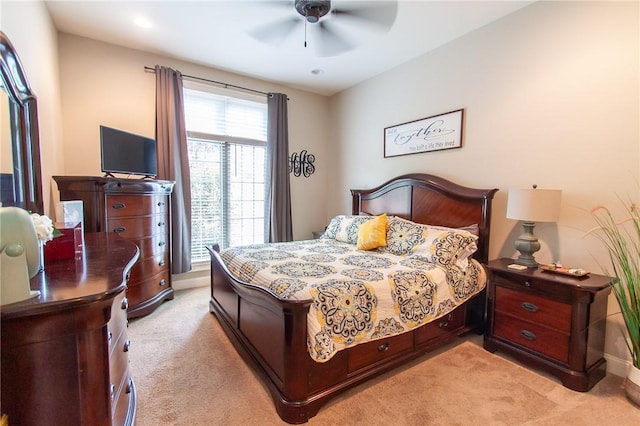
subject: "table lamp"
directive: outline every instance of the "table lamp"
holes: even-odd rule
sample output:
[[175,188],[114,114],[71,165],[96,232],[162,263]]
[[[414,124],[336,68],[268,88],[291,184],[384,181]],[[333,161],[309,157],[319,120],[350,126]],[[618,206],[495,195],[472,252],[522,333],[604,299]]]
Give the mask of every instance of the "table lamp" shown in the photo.
[[561,190],[547,189],[537,189],[537,185],[533,185],[532,188],[523,189],[511,188],[508,193],[507,214],[507,218],[523,221],[523,234],[519,236],[515,243],[515,248],[521,253],[515,263],[527,267],[537,267],[538,263],[535,259],[533,254],[541,248],[540,244],[537,238],[533,233],[535,222],[554,222],[558,219],[560,208]]

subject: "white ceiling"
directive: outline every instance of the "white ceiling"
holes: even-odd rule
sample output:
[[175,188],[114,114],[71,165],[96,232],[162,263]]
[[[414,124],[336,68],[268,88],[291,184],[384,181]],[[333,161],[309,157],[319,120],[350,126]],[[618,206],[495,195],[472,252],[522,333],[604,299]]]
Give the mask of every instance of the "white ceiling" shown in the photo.
[[[281,29],[283,20],[297,18],[303,23],[303,19],[295,10],[293,1],[255,0],[209,0],[189,1],[167,0],[128,1],[118,0],[101,1],[89,0],[45,0],[54,23],[60,31],[175,58],[326,95],[334,94],[416,57],[532,3],[532,1],[420,1],[398,0],[396,19],[390,29],[386,32],[336,16],[327,15],[324,19],[329,19],[341,28],[343,36],[356,46],[353,50],[334,56],[320,56],[318,52],[317,24],[307,24],[308,47],[304,47],[304,25],[300,24],[280,43],[259,41],[250,34],[271,23]],[[144,29],[133,24],[134,17],[146,17],[152,24],[152,28]],[[354,1],[332,1],[332,7],[351,6]],[[377,1],[356,1],[358,7],[365,7]],[[322,70],[320,74],[313,74],[311,70]]]

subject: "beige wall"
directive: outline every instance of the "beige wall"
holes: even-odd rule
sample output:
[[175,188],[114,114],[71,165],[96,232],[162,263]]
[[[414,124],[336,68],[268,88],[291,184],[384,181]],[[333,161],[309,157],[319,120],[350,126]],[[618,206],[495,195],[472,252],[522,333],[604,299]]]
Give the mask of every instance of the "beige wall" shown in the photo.
[[179,70],[184,74],[210,79],[265,92],[282,92],[288,94],[290,153],[299,152],[305,149],[316,156],[316,172],[309,178],[291,176],[291,188],[294,235],[295,239],[309,239],[314,229],[323,229],[325,224],[326,180],[329,173],[327,144],[328,98],[321,96],[169,58],[99,42],[67,34],[59,34],[64,140],[64,172],[68,175],[101,175],[99,143],[99,124],[153,137],[155,133],[155,74],[143,71],[145,66],[165,65]]
[[[373,187],[396,175],[413,172],[433,173],[470,186],[500,189],[495,198],[492,224],[491,257],[514,256],[513,242],[522,229],[517,222],[505,218],[507,190],[510,186],[556,188],[563,189],[561,216],[557,224],[538,224],[536,231],[544,246],[537,257],[540,262],[558,261],[600,272],[599,263],[607,260],[599,244],[584,235],[594,224],[588,211],[595,205],[606,204],[620,211],[618,196],[640,199],[639,84],[639,3],[541,2],[532,5],[425,55],[337,95],[332,100],[332,117],[335,134],[330,140],[337,159],[336,173],[330,175],[330,188]],[[462,149],[417,154],[383,159],[383,128],[389,126],[453,110],[465,108],[464,137]],[[607,329],[607,352],[614,357],[627,358],[627,352],[616,325]],[[349,210],[350,202],[347,191],[331,191],[327,217]],[[611,296],[609,312],[619,311],[615,299]],[[619,316],[613,316],[610,325],[619,320]]]
[[50,184],[50,177],[63,172],[62,159],[63,155],[60,98],[59,90],[57,33],[43,2],[15,2],[9,1],[2,4],[0,19],[0,28],[8,36],[18,53],[32,89],[37,96],[40,132],[40,139],[45,213],[52,216],[53,208],[52,194]]

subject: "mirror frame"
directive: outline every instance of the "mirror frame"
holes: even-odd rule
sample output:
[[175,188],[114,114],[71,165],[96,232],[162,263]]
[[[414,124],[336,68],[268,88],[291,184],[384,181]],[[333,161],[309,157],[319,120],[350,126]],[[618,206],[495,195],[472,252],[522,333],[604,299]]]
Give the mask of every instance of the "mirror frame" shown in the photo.
[[10,101],[10,125],[13,162],[13,174],[15,205],[29,211],[44,214],[40,149],[39,138],[39,130],[36,97],[30,87],[20,60],[12,44],[4,32],[0,31],[0,77],[2,81],[2,85],[7,94]]

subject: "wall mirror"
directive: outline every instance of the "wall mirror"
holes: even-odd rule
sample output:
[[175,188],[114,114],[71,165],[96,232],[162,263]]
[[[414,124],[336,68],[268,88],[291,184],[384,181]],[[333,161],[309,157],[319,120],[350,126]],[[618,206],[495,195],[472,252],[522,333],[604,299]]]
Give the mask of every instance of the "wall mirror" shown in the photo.
[[[39,143],[39,131],[36,98],[31,89],[16,51],[5,33],[0,30],[0,86],[6,95],[0,98],[0,102],[8,102],[8,108],[0,108],[0,113],[5,114],[1,119],[2,127],[1,142],[3,146],[0,152],[3,158],[1,163],[0,176],[0,189],[2,205],[6,206],[13,205],[34,212],[44,214],[44,208],[42,190],[40,148]],[[11,161],[7,161],[5,153],[11,153]],[[7,122],[9,133],[5,131]],[[7,143],[11,148],[6,148]]]

